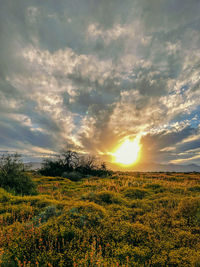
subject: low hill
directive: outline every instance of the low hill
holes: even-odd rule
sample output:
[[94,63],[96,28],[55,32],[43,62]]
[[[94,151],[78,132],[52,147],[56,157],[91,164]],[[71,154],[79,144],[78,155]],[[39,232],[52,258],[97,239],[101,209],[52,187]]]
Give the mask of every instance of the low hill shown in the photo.
[[148,172],[146,171],[157,172],[161,172],[159,171],[166,172],[200,172],[200,166],[199,166],[195,164],[184,165],[170,164],[164,164],[150,163],[148,164],[141,164],[137,166],[137,164],[134,168],[133,166],[133,170],[137,171],[141,171]]
[[112,169],[116,171],[118,170],[125,171],[130,171],[149,172],[200,172],[200,166],[195,164],[182,165],[174,164],[161,164],[153,162],[149,163],[138,163],[132,166],[128,167],[119,167],[119,165],[114,164],[110,163],[109,166]]

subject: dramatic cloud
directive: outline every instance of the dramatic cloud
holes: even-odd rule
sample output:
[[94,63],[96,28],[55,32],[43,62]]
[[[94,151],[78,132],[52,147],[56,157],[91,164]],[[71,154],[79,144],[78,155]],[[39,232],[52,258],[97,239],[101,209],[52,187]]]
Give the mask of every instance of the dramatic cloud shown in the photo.
[[5,1],[1,2],[0,20],[0,151],[18,151],[32,159],[52,155],[65,148],[74,149],[81,152],[105,155],[115,147],[117,143],[125,137],[141,136],[143,161],[156,161],[162,163],[200,163],[200,21],[199,17],[200,3],[196,0],[157,0],[149,1],[139,0],[111,1],[83,0],[66,0],[58,2],[50,1],[20,0],[15,2]]

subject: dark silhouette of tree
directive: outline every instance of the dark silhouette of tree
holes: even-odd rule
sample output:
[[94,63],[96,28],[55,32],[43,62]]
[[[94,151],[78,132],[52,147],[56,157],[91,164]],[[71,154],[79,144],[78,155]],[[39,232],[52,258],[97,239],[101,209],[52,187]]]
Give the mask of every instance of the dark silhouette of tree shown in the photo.
[[86,175],[91,175],[93,174],[95,169],[97,169],[97,167],[96,158],[93,156],[85,156],[81,158],[79,166],[77,167],[77,171],[78,171]]
[[62,152],[60,156],[59,154],[56,159],[48,159],[43,162],[43,165],[40,171],[40,172],[42,175],[53,176],[62,176],[63,173],[70,172],[74,171],[79,165],[80,158],[79,157],[77,153],[73,151],[68,150]]
[[75,175],[72,175],[72,172],[76,172],[76,176],[80,176],[84,177],[88,175],[101,176],[107,175],[111,172],[107,170],[105,162],[98,164],[96,157],[90,155],[84,156],[79,155],[77,152],[69,150],[63,152],[58,156],[54,159],[48,159],[43,162],[43,165],[39,172],[43,175],[50,176],[62,176],[67,177],[67,174],[70,174],[69,177]]
[[73,151],[67,150],[69,151],[63,152],[62,153],[60,157],[59,155],[59,160],[61,165],[65,171],[72,171],[78,167],[80,159],[77,153]]

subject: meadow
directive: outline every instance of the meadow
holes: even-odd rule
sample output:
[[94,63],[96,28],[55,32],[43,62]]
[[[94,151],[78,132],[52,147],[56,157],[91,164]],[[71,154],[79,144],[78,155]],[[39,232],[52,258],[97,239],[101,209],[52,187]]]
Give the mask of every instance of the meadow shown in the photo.
[[0,261],[2,267],[18,266],[128,266],[200,266],[200,174],[196,173],[129,173],[117,172],[105,178],[93,177],[84,178],[79,181],[72,181],[67,178],[42,176],[33,172],[29,174],[37,185],[37,194],[20,196],[0,188]]

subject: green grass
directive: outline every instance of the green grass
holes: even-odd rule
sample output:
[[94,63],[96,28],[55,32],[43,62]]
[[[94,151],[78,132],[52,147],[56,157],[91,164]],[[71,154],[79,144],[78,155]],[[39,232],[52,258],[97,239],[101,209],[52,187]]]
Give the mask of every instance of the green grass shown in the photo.
[[193,173],[189,174],[173,173],[117,173],[107,178],[93,177],[76,182],[60,177],[48,177],[33,175],[33,179],[37,184],[38,195],[30,196],[15,196],[0,187],[0,260],[1,266],[112,266],[200,266],[200,175]]

